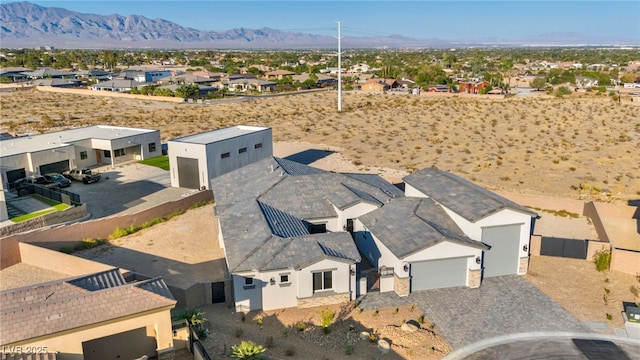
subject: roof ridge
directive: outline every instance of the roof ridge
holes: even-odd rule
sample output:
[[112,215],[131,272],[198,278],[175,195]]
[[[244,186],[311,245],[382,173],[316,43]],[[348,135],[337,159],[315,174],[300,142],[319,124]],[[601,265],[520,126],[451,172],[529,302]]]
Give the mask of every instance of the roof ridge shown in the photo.
[[244,257],[243,261],[236,265],[237,266],[233,269],[229,269],[230,271],[235,270],[238,268],[254,255],[257,251],[259,249],[269,240],[275,236],[273,234],[269,234],[269,236],[268,236],[263,240],[252,250]]

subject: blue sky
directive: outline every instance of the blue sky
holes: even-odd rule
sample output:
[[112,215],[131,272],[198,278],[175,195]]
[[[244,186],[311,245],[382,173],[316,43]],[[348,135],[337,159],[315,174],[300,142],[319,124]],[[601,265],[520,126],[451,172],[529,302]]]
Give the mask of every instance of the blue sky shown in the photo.
[[511,39],[556,32],[573,32],[591,36],[602,36],[619,39],[640,39],[640,0],[614,1],[522,1],[518,0],[488,1],[316,1],[217,1],[213,0],[183,1],[144,0],[130,1],[79,0],[75,1],[34,0],[29,2],[48,7],[60,7],[79,12],[107,15],[116,13],[122,15],[141,15],[151,19],[160,18],[200,30],[227,30],[241,27],[255,29],[266,27],[283,30],[336,36],[338,21],[342,21],[342,35],[360,36],[397,34],[418,39],[438,38],[448,40],[494,38]]

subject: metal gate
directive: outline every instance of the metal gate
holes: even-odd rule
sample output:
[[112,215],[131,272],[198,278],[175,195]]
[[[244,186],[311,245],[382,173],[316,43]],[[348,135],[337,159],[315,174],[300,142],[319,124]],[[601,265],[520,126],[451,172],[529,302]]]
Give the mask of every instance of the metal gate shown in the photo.
[[550,237],[542,237],[541,242],[540,255],[562,257],[566,258],[585,259],[587,258],[587,250],[588,244],[586,240],[569,239]]
[[223,303],[226,301],[225,294],[225,286],[224,282],[217,282],[215,283],[211,283],[212,293],[212,303]]

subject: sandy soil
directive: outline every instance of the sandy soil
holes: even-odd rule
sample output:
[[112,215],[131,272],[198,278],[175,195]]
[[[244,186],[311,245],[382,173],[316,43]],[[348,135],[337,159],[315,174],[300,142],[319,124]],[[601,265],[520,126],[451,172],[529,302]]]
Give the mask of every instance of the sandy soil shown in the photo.
[[[266,345],[272,343],[265,354],[277,358],[336,359],[346,358],[347,343],[354,347],[350,357],[356,359],[441,359],[451,351],[448,345],[432,328],[426,319],[417,332],[408,332],[401,329],[401,324],[412,319],[415,323],[422,314],[419,309],[406,306],[395,309],[381,309],[376,316],[373,311],[361,312],[351,304],[339,306],[298,309],[294,308],[267,312],[251,312],[246,314],[243,322],[241,313],[235,313],[226,307],[219,305],[211,305],[203,308],[210,320],[211,330],[215,332],[204,341],[210,355],[220,358],[226,358],[223,354],[242,340],[251,340],[258,344]],[[388,339],[391,343],[391,352],[383,356],[376,343],[359,336],[364,331],[375,334],[377,339]],[[326,310],[334,311],[336,315],[328,334],[323,333],[321,315]],[[298,331],[297,322],[302,322],[305,327],[304,331]],[[263,322],[261,326],[256,322],[261,318]]]
[[[640,292],[640,279],[632,275],[615,271],[597,272],[593,261],[575,259],[540,256],[531,256],[529,271],[524,277],[564,308],[582,321],[596,321],[605,322],[610,329],[609,333],[613,333],[613,328],[624,328],[624,322],[621,315],[623,309],[622,302],[640,302],[640,297],[635,297],[630,288],[634,285]],[[611,315],[611,320],[607,319],[607,314]]]
[[623,202],[640,197],[640,151],[640,108],[626,98],[620,105],[607,96],[581,95],[574,94],[562,99],[547,96],[498,100],[455,97],[434,98],[426,96],[352,93],[343,94],[343,113],[336,112],[336,93],[328,91],[302,95],[253,99],[241,102],[210,105],[161,103],[153,101],[96,97],[38,92],[34,90],[0,94],[1,129],[21,133],[30,132],[35,133],[91,124],[109,124],[160,129],[164,140],[237,124],[268,126],[273,128],[274,141],[299,141],[339,148],[344,156],[359,168],[389,168],[404,172],[431,166],[450,171],[489,188],[573,198]]

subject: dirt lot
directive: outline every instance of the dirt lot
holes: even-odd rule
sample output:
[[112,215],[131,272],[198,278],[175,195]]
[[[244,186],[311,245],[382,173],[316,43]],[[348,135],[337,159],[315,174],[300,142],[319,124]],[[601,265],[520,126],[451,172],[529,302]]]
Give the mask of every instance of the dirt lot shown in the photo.
[[180,104],[142,100],[47,93],[34,90],[29,92],[1,93],[0,98],[2,131],[11,131],[24,134],[58,130],[74,126],[105,124],[159,129],[164,140],[233,125],[242,124],[273,127],[274,141],[302,141],[340,148],[343,155],[358,167],[385,167],[405,171],[433,166],[452,172],[493,189],[575,198],[597,198],[605,201],[624,202],[640,197],[640,154],[637,150],[640,136],[640,108],[625,97],[620,105],[607,96],[573,94],[565,98],[546,97],[524,98],[517,97],[501,100],[454,97],[437,97],[381,94],[345,93],[343,97],[343,113],[336,112],[336,92],[328,92],[256,99],[243,102],[214,105]]
[[[597,272],[594,261],[542,256],[532,256],[528,273],[524,276],[547,295],[579,319],[583,321],[594,321],[605,322],[609,328],[609,333],[613,333],[613,328],[623,328],[624,324],[621,314],[623,310],[622,302],[640,302],[640,297],[635,297],[629,288],[634,285],[640,292],[640,279],[635,276],[615,271]],[[607,314],[611,317],[609,321]]]

